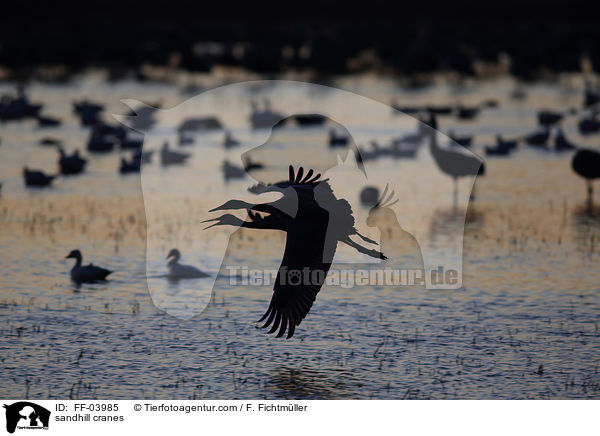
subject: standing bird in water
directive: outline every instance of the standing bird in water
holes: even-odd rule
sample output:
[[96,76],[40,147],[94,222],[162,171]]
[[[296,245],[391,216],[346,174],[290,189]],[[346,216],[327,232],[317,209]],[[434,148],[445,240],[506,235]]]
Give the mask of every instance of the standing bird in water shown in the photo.
[[572,158],[572,167],[575,173],[586,179],[587,183],[588,203],[591,207],[593,200],[593,180],[600,177],[600,152],[588,149],[579,149]]
[[271,203],[259,204],[252,204],[237,200],[231,200],[210,211],[241,209],[247,210],[250,221],[244,221],[230,214],[206,221],[215,223],[210,226],[223,225],[241,226],[247,228],[280,230],[286,232],[286,245],[273,290],[273,294],[269,307],[259,322],[266,321],[262,328],[272,326],[269,333],[273,333],[279,328],[278,337],[283,336],[286,331],[288,339],[292,337],[296,328],[308,314],[324,282],[331,265],[338,242],[342,242],[362,253],[380,259],[387,259],[381,252],[366,248],[349,238],[355,234],[365,241],[374,244],[375,242],[359,234],[355,228],[351,208],[346,200],[336,198],[326,180],[320,180],[320,174],[314,175],[312,169],[305,174],[301,166],[296,175],[291,165],[289,171],[289,180],[267,185],[259,184],[249,190],[254,193],[277,192],[284,194],[282,198]]
[[457,206],[458,190],[458,178],[466,176],[485,175],[485,166],[482,160],[477,156],[458,147],[449,147],[443,148],[438,144],[436,127],[437,123],[435,116],[431,113],[429,122],[430,146],[430,151],[439,169],[446,174],[452,177],[454,183],[453,200],[453,204]]
[[108,275],[112,273],[112,271],[96,266],[91,263],[86,266],[82,266],[82,253],[78,250],[72,250],[66,258],[72,258],[76,259],[76,263],[71,270],[70,274],[73,281],[79,284],[82,283],[91,283],[103,280],[105,280]]

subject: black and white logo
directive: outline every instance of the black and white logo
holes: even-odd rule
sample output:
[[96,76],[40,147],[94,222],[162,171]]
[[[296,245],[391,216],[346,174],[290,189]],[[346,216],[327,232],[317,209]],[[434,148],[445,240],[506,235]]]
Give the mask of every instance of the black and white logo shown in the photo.
[[48,429],[49,421],[51,412],[45,408],[34,403],[25,401],[22,401],[7,405],[2,406],[6,409],[6,429],[10,434],[14,433],[16,429]]

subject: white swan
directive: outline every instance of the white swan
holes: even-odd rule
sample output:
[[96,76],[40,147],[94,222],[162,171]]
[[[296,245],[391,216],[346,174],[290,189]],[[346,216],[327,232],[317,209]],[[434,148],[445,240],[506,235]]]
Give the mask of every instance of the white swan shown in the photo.
[[168,263],[169,275],[169,279],[176,279],[199,278],[207,277],[210,275],[203,272],[194,266],[181,264],[178,262],[181,257],[181,254],[178,249],[172,249],[167,256],[167,259],[170,259]]

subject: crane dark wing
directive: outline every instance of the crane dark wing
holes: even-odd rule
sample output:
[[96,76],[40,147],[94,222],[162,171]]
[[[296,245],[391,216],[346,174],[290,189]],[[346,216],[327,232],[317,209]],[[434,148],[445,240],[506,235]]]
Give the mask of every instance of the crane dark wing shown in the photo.
[[308,269],[306,274],[309,278],[313,276],[313,272],[318,271],[319,277],[314,281],[311,279],[309,284],[302,283],[303,275],[302,269],[298,270],[301,275],[299,284],[293,284],[295,279],[290,280],[290,271],[282,265],[279,270],[274,288],[274,292],[269,306],[266,312],[258,322],[266,321],[262,328],[266,328],[272,326],[268,333],[273,333],[278,329],[277,337],[282,337],[287,329],[287,339],[291,338],[294,334],[296,326],[299,325],[309,312],[324,282],[331,264],[321,264],[321,266],[316,268],[307,267]]
[[287,231],[286,245],[282,261],[276,279],[270,304],[267,310],[259,322],[266,320],[263,328],[271,326],[269,333],[273,333],[279,329],[277,337],[283,336],[287,332],[287,339],[292,337],[296,328],[308,314],[325,280],[331,265],[331,261],[324,258],[324,253],[331,253],[332,259],[337,246],[337,240],[327,235],[327,223],[328,215],[326,211],[320,210],[321,217],[305,221],[296,227],[295,222],[291,223]]

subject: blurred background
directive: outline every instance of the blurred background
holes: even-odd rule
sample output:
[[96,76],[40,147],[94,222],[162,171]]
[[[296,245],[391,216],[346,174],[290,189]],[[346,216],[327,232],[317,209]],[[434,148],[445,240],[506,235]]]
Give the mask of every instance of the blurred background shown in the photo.
[[3,7],[0,30],[0,56],[4,77],[18,80],[32,77],[53,81],[67,80],[71,75],[93,67],[107,69],[113,81],[131,73],[140,79],[156,79],[151,67],[192,72],[209,72],[219,68],[237,68],[260,74],[279,75],[293,70],[317,77],[370,71],[403,77],[413,84],[420,83],[416,75],[444,71],[479,77],[508,73],[520,79],[534,79],[564,72],[580,71],[599,62],[597,22],[587,2],[535,1],[520,2],[513,0],[488,3],[471,0],[444,2],[428,0],[418,2],[350,1],[340,4],[310,0],[299,2],[279,2],[270,0],[261,4],[229,2],[162,1],[141,3],[131,1],[113,2],[91,1],[84,5],[77,2],[59,2],[35,4],[12,2]]

